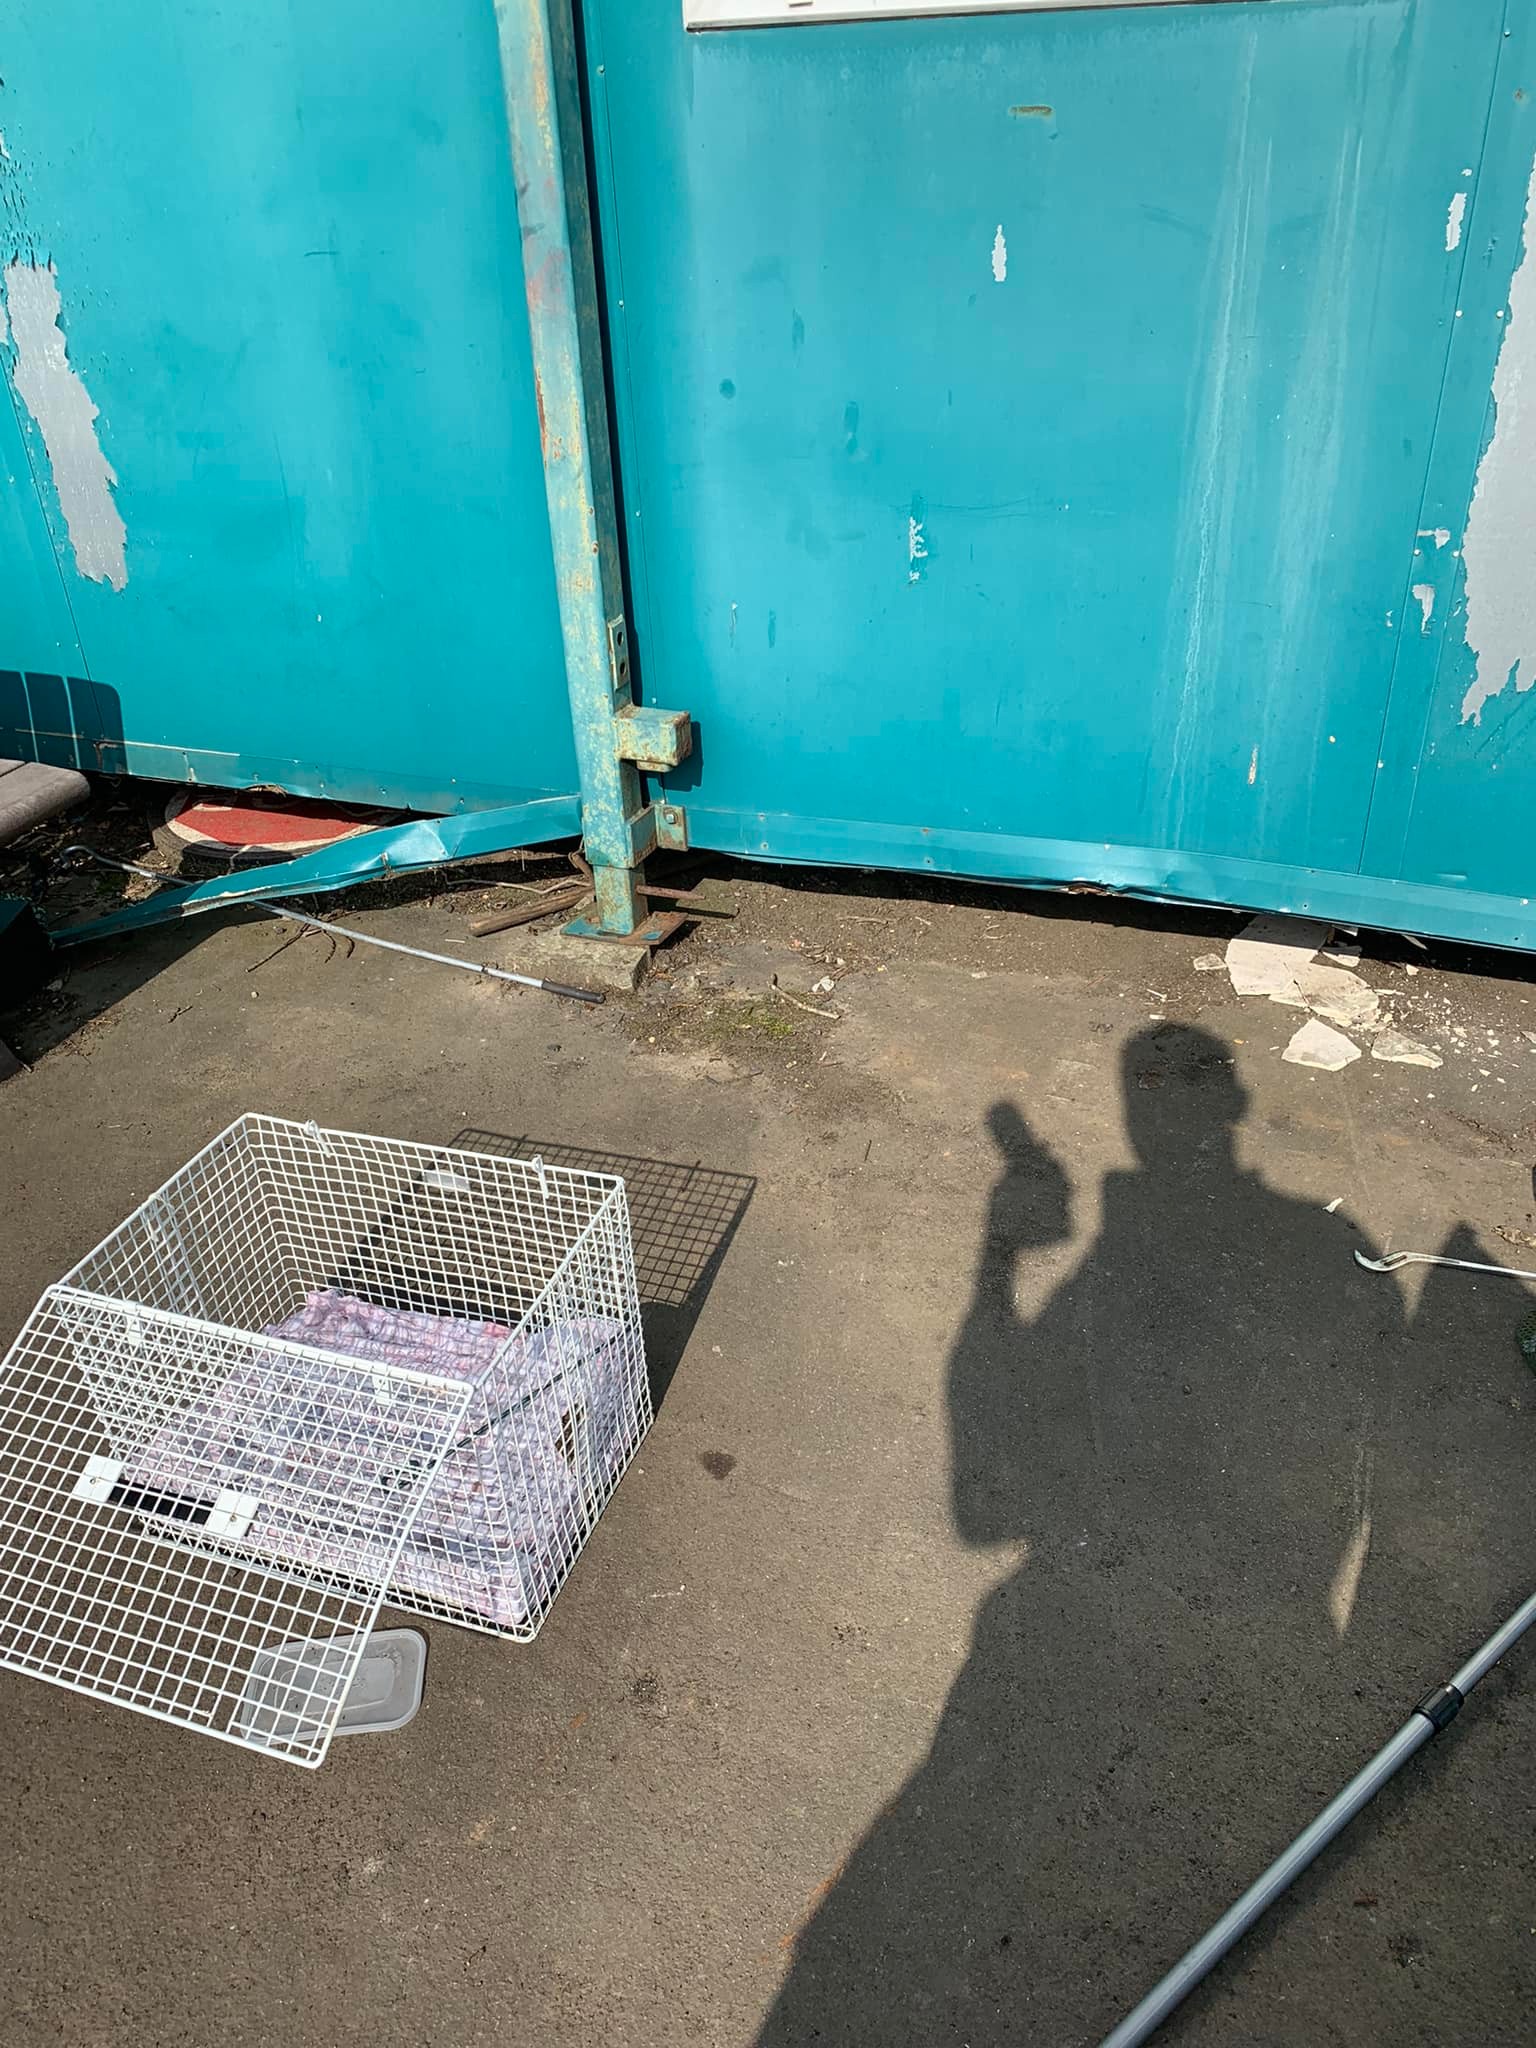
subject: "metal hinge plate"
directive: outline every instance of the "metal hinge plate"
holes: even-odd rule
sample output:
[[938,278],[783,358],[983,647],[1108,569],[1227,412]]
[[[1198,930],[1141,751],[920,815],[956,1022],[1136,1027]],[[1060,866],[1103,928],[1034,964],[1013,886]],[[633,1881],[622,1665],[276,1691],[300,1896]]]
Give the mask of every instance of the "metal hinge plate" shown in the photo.
[[621,614],[607,621],[607,634],[612,686],[616,699],[627,695],[632,680],[625,619]]

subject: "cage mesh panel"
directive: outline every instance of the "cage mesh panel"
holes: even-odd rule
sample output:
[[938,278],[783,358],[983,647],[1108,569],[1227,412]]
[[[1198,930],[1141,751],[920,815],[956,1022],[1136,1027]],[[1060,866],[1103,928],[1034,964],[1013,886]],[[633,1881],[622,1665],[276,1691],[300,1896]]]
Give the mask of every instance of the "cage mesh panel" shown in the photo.
[[[403,1548],[389,1558],[391,1605],[526,1641],[537,1631],[587,1534],[652,1419],[625,1189],[614,1175],[330,1130],[253,1115],[241,1119],[162,1187],[69,1275],[69,1286],[259,1334],[303,1310],[307,1296],[327,1289],[380,1308],[505,1326],[511,1332],[471,1389],[469,1409]],[[267,1518],[265,1543],[281,1528],[288,1568],[340,1571],[326,1526]],[[128,1426],[138,1394],[131,1366],[96,1364],[98,1401]],[[376,1548],[350,1562],[366,1587],[382,1568]],[[314,1358],[340,1356],[302,1340]]]
[[383,1306],[516,1324],[594,1217],[615,1183],[593,1176],[547,1171],[542,1177],[531,1165],[381,1139],[250,1119],[247,1123],[297,1292],[327,1285]]
[[[367,1367],[172,1315],[57,1288],[44,1296],[0,1369],[0,1664],[301,1763],[319,1763],[398,1553],[447,1445],[460,1435],[468,1391],[459,1383]],[[240,1703],[255,1662],[264,1652],[347,1639],[348,1655],[318,1659],[310,1695],[279,1729],[241,1726]],[[255,1497],[256,1514],[244,1536],[214,1545],[203,1535],[207,1513],[229,1492]],[[111,1499],[79,1499],[73,1491],[94,1457],[122,1467]],[[266,1567],[297,1561],[301,1572]]]
[[284,1267],[279,1222],[250,1143],[248,1118],[219,1137],[133,1213],[66,1277],[66,1283],[105,1296],[241,1328],[260,1329],[292,1308],[292,1279]]
[[[536,1633],[582,1544],[653,1419],[623,1185],[607,1178],[545,1169],[528,1168],[524,1182],[528,1229],[559,1229],[588,1205],[591,1189],[573,1192],[564,1182],[600,1181],[601,1201],[562,1262],[477,1387],[462,1438],[448,1459],[397,1566],[390,1604],[527,1641]],[[466,1495],[484,1503],[484,1541],[467,1539],[461,1505]]]

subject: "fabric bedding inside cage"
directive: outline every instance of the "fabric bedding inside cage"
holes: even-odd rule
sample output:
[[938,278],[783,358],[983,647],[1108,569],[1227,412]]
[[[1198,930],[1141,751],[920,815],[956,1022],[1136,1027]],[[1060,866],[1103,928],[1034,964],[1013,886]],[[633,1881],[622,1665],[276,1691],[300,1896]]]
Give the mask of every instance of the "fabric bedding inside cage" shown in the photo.
[[[394,1597],[417,1595],[512,1630],[524,1626],[548,1604],[573,1551],[638,1439],[638,1416],[623,1416],[619,1323],[591,1317],[516,1334],[503,1325],[378,1306],[329,1289],[310,1291],[303,1308],[263,1333],[322,1352],[466,1380],[473,1388],[467,1417],[412,1525],[388,1580]],[[150,1440],[128,1469],[135,1485],[174,1490],[214,1463],[232,1488],[256,1484],[277,1458],[322,1467],[342,1452],[319,1421],[332,1411],[326,1396],[340,1369],[322,1356],[312,1362],[313,1401],[294,1400],[294,1412],[275,1418],[259,1407],[262,1357],[254,1351],[224,1381]],[[321,1517],[271,1512],[255,1518],[241,1548],[279,1562],[341,1570],[338,1542]],[[388,1433],[391,1384],[379,1375],[380,1429]]]

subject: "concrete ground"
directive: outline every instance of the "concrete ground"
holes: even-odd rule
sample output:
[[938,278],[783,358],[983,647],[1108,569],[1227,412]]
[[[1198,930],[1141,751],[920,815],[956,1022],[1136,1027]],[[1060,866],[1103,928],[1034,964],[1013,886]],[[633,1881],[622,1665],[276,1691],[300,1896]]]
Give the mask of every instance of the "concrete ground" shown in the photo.
[[[426,1705],[402,1734],[341,1742],[312,1774],[0,1673],[0,2031],[7,2042],[76,2048],[617,2042],[625,2047],[1092,2043],[1536,1580],[1530,1509],[1536,1388],[1513,1340],[1526,1292],[1469,1275],[1366,1276],[1351,1250],[1390,1243],[1535,1265],[1536,992],[1521,962],[1369,941],[1365,977],[1447,1052],[1438,1071],[1360,1063],[1330,1076],[1281,1063],[1295,1017],[1192,968],[1238,919],[881,879],[720,871],[709,889],[741,914],[698,927],[639,994],[594,1013],[381,954],[346,954],[260,918],[183,928],[80,956],[8,1033],[35,1066],[0,1088],[0,1332],[9,1337],[44,1286],[221,1125],[246,1108],[416,1138],[628,1162],[660,1415],[535,1645],[523,1649],[433,1624]],[[1526,2043],[1536,1985],[1536,1643],[1508,1663],[1167,2030],[1170,2044]],[[453,951],[480,891],[338,912],[381,931]]]

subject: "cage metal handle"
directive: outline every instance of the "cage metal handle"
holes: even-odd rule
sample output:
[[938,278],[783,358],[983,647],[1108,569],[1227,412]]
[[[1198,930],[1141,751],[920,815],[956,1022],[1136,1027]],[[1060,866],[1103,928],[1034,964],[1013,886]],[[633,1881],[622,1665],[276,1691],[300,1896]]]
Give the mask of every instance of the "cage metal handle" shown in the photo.
[[223,1538],[236,1539],[246,1534],[261,1504],[258,1497],[224,1488],[210,1501],[169,1489],[141,1486],[125,1479],[122,1461],[95,1454],[87,1460],[71,1491],[74,1498],[98,1505],[116,1507],[184,1523]]

